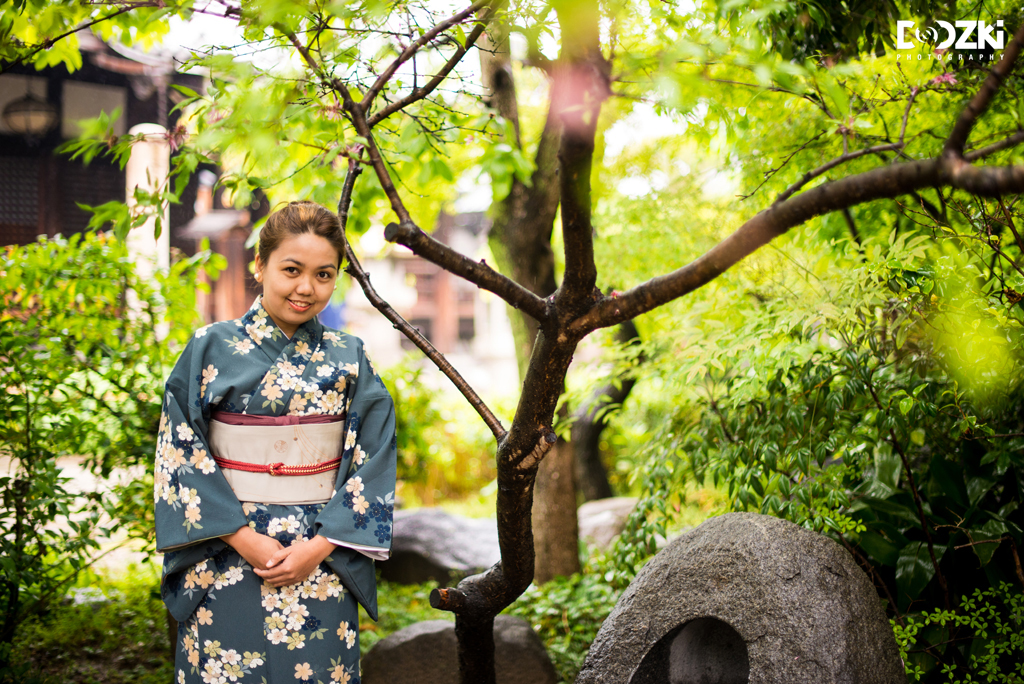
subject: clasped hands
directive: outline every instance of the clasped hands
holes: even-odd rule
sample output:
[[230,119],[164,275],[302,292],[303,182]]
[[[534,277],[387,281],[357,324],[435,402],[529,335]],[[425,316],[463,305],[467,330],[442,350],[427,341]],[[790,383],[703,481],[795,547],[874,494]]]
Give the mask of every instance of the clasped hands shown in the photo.
[[274,538],[259,533],[245,525],[234,533],[220,537],[233,548],[253,567],[255,574],[274,587],[280,587],[304,581],[329,554],[335,549],[335,545],[322,536],[316,536],[311,539],[284,546]]

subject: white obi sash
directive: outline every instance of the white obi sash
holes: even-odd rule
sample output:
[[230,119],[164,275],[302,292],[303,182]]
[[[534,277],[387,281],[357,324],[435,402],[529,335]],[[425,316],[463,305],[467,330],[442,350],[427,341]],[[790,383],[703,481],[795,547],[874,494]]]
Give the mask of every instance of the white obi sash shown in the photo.
[[[310,466],[338,459],[341,454],[345,424],[344,420],[321,423],[285,425],[234,425],[214,419],[209,422],[208,440],[213,455],[218,458],[263,467],[271,467],[275,464],[286,466]],[[269,472],[248,472],[237,468],[221,467],[222,472],[240,502],[286,505],[321,503],[329,501],[334,494],[338,465],[327,471],[308,475],[276,475]]]

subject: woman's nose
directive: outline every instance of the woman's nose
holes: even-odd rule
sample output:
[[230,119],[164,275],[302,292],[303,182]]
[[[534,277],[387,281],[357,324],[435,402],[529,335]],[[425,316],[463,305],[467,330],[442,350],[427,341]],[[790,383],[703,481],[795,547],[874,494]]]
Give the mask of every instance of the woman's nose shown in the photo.
[[312,283],[311,278],[300,278],[297,284],[296,288],[296,292],[302,294],[312,294],[314,290]]

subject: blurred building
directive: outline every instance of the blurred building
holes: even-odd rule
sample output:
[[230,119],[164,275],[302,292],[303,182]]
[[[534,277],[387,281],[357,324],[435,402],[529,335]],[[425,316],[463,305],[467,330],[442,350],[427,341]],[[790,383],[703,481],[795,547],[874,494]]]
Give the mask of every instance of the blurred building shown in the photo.
[[[96,158],[88,165],[65,154],[56,154],[57,147],[80,133],[77,121],[117,110],[121,113],[114,123],[114,133],[120,135],[140,123],[155,123],[170,129],[176,122],[177,114],[171,111],[183,95],[169,86],[179,84],[198,90],[202,88],[202,76],[178,73],[170,55],[153,56],[121,46],[109,45],[87,32],[78,33],[83,60],[81,68],[71,73],[61,65],[37,71],[32,66],[14,65],[0,75],[0,244],[23,244],[34,241],[38,235],[71,234],[85,230],[91,215],[77,205],[82,204],[93,206],[125,198],[126,179],[124,170],[110,158]],[[171,224],[181,225],[191,220],[196,184],[187,189],[182,204],[171,207]],[[192,243],[181,243],[172,237],[172,245],[185,248]]]
[[[177,72],[174,56],[168,53],[145,53],[113,43],[105,43],[89,32],[78,33],[83,62],[81,68],[71,73],[63,65],[36,71],[33,66],[14,65],[0,75],[0,245],[27,244],[41,236],[69,235],[86,230],[92,214],[78,205],[96,206],[112,201],[125,201],[129,178],[116,161],[100,156],[87,163],[56,151],[59,146],[80,134],[78,120],[120,112],[113,124],[113,133],[120,136],[142,124],[157,124],[170,131],[176,125],[178,113],[171,110],[185,96],[170,86],[179,84],[201,93],[205,85],[202,76]],[[207,238],[212,249],[228,257],[228,270],[210,284],[211,293],[199,295],[204,316],[210,321],[237,317],[247,309],[257,289],[246,271],[253,252],[244,246],[251,229],[251,212],[223,208],[211,188],[216,179],[213,168],[198,172],[181,195],[181,203],[169,206],[170,248],[192,256]],[[259,215],[261,201],[257,198],[251,208]]]
[[[519,383],[514,341],[504,301],[396,245],[385,245],[378,229],[365,235],[361,245],[367,255],[361,262],[377,292],[426,337],[478,391],[501,394],[513,392]],[[375,362],[386,367],[399,361],[416,347],[370,304],[357,284],[353,283],[345,299],[345,315],[350,330],[365,340]],[[483,212],[453,214],[442,213],[431,236],[472,258],[485,256],[489,222]],[[439,388],[452,387],[439,371],[429,371],[427,378]],[[422,353],[415,351],[412,358],[423,359]]]

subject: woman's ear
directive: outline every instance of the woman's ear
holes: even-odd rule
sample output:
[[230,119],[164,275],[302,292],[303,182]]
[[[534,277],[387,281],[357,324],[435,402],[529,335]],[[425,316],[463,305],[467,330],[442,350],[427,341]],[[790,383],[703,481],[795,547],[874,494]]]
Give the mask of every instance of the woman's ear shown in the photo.
[[254,278],[256,282],[261,283],[263,278],[263,273],[264,265],[259,255],[257,253],[255,260],[255,267]]

